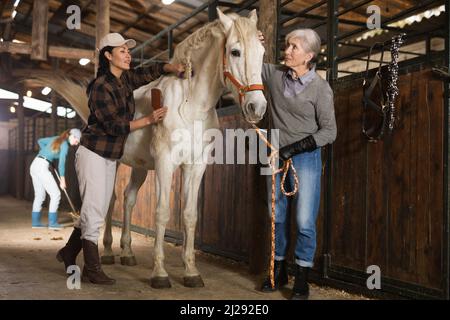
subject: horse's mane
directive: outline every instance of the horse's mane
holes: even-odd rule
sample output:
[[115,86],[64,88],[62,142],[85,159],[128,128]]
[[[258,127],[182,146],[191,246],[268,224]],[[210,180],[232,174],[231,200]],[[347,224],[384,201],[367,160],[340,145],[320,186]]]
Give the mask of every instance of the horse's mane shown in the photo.
[[[211,38],[218,37],[224,38],[225,36],[222,25],[218,19],[203,26],[190,35],[176,46],[172,60],[172,63],[178,63],[183,64],[189,67],[192,63],[192,52],[202,47],[211,43]],[[250,20],[233,13],[227,15],[235,21],[235,25],[242,37],[246,38],[250,30],[252,30],[252,26]]]

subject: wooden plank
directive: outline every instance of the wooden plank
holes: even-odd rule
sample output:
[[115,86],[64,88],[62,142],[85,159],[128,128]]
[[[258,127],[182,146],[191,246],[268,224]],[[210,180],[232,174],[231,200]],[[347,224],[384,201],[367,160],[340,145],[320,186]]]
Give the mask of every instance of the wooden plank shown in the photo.
[[48,24],[48,0],[35,0],[33,10],[32,32],[31,55],[31,59],[36,60],[47,60],[47,46]]
[[278,6],[277,1],[269,0],[261,0],[260,3],[259,19],[258,24],[260,29],[264,35],[265,39],[265,56],[266,62],[272,63],[276,62],[276,58],[277,52],[276,53],[277,43],[277,24],[272,22],[276,22],[278,17]]
[[[388,269],[382,273],[386,276],[410,282],[415,281],[413,267],[416,262],[415,260],[414,249],[416,245],[415,232],[415,215],[410,198],[411,175],[411,158],[412,154],[411,135],[412,110],[418,107],[417,97],[418,98],[417,85],[419,80],[417,74],[408,74],[399,77],[398,83],[399,91],[397,111],[397,118],[395,131],[389,138],[388,151],[384,160],[387,165],[388,189],[387,202],[388,200],[388,226],[387,231],[388,235]],[[412,87],[411,81],[413,81],[414,87]]]
[[[48,51],[48,56],[58,58],[72,59],[76,59],[87,58],[92,60],[94,57],[94,51],[92,50],[81,49],[66,47],[53,46],[49,46]],[[4,41],[6,42],[0,42],[0,52],[8,52],[14,54],[33,54],[32,50],[32,46],[26,44],[14,43]]]
[[[100,41],[104,36],[110,32],[110,5],[109,0],[97,0],[96,3],[96,48],[99,48]],[[97,72],[98,66],[98,58],[95,61],[95,73]]]

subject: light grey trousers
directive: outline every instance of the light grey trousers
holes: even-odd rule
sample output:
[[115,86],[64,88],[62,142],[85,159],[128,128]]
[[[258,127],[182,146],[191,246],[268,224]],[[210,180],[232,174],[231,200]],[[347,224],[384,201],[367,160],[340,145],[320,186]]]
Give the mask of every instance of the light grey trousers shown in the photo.
[[42,158],[36,157],[33,161],[30,167],[30,173],[32,180],[35,195],[34,198],[32,212],[40,212],[42,208],[42,205],[45,200],[46,196],[46,191],[50,197],[49,212],[57,212],[61,197],[61,194],[58,186],[54,178],[49,170],[49,162]]
[[100,230],[104,223],[107,214],[115,183],[116,167],[116,160],[108,159],[104,158],[84,147],[80,146],[75,155],[75,164],[79,185],[80,192],[82,203],[80,215],[80,219],[75,223],[75,227],[81,228],[81,238],[88,240],[97,244],[100,233]]

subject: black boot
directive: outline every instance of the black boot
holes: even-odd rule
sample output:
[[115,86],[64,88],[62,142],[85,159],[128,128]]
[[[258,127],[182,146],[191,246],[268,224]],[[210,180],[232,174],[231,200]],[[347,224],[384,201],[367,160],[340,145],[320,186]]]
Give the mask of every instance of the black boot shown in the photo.
[[283,259],[282,261],[274,261],[274,288],[271,287],[270,276],[268,276],[265,280],[262,285],[261,291],[266,292],[271,292],[275,291],[279,289],[288,283],[288,278],[287,267],[286,263]]
[[84,239],[82,241],[83,252],[85,264],[83,269],[82,276],[82,281],[86,282],[90,282],[96,284],[100,284],[111,285],[115,283],[115,279],[109,278],[103,271],[101,267],[98,249],[98,245],[88,240]]
[[82,247],[81,234],[81,229],[75,227],[68,241],[64,247],[57,252],[56,259],[60,262],[64,262],[65,270],[71,265],[76,265],[76,258],[80,251]]
[[302,267],[298,265],[296,265],[296,269],[295,280],[291,300],[307,300],[309,296],[309,286],[307,282],[308,280],[309,267]]

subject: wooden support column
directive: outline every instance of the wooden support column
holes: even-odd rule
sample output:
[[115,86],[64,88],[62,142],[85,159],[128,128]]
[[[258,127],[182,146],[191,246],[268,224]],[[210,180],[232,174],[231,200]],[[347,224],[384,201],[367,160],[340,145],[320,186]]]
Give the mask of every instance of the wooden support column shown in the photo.
[[260,0],[260,6],[258,24],[260,29],[264,35],[265,39],[265,62],[270,63],[277,63],[277,50],[278,28],[278,15],[280,0]]
[[[255,166],[255,178],[254,201],[253,205],[254,209],[251,219],[251,236],[249,252],[249,262],[250,272],[254,274],[258,274],[262,272],[266,273],[269,265],[271,245],[270,236],[270,214],[266,205],[267,201],[266,181],[267,177],[260,174],[260,166]],[[259,4],[260,8],[258,16],[258,29],[261,30],[265,38],[265,54],[264,61],[268,63],[277,63],[277,30],[278,20],[279,0],[260,0]],[[268,118],[267,115],[259,125],[266,129],[268,125]]]
[[[96,43],[96,48],[98,48],[101,38],[110,32],[110,4],[109,0],[97,0],[96,5]],[[97,57],[95,61],[95,75],[98,68],[98,53],[95,53]]]
[[[57,121],[57,108],[58,100],[56,91],[52,89],[51,94],[52,114],[51,112],[52,130],[52,135],[56,135],[58,134]],[[58,67],[58,61],[57,59],[53,59],[52,63],[53,67],[53,71],[56,72]]]
[[25,134],[25,124],[24,109],[23,105],[24,101],[23,97],[24,93],[24,89],[20,87],[19,94],[19,99],[18,104],[16,110],[18,120],[17,135],[18,142],[17,146],[16,161],[16,195],[17,199],[23,199],[24,195],[24,190],[25,168],[25,160],[24,156],[25,152],[24,150]]
[[47,45],[48,23],[48,0],[34,0],[33,12],[32,25],[31,58],[35,60],[47,60]]

